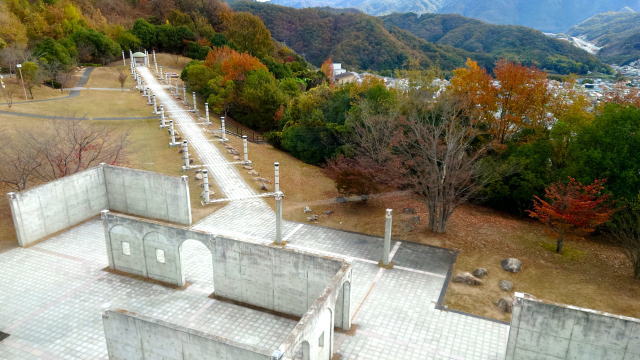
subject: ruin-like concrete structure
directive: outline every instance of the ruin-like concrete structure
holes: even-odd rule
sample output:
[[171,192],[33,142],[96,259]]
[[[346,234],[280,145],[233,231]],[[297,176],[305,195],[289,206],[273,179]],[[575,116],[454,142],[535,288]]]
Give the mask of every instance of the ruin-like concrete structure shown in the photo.
[[506,360],[532,359],[587,360],[597,359],[618,360],[640,359],[640,319],[631,318],[568,305],[555,304],[542,301],[535,298],[528,294],[516,293],[507,349]]
[[8,193],[15,228],[20,246],[28,246],[64,229],[71,227],[96,216],[104,209],[155,219],[188,225],[192,223],[190,199],[187,176],[173,177],[151,172],[102,164],[96,167],[17,193]]
[[110,268],[179,286],[185,285],[181,262],[180,246],[187,240],[196,240],[205,245],[211,253],[213,266],[214,298],[301,319],[282,345],[268,353],[214,334],[193,331],[180,325],[164,322],[142,314],[133,314],[125,310],[108,311],[103,315],[105,332],[110,359],[135,359],[158,358],[183,359],[206,359],[214,354],[220,359],[293,359],[297,351],[301,351],[304,359],[329,360],[333,353],[333,338],[334,326],[348,331],[351,326],[351,264],[343,259],[319,255],[269,244],[258,244],[112,213],[105,209],[102,214]]

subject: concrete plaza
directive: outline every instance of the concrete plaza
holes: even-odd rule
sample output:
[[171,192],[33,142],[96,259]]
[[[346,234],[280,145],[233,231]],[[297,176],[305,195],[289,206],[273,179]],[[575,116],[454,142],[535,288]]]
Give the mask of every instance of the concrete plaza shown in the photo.
[[[211,333],[217,333],[233,340],[267,350],[279,344],[296,324],[295,320],[208,298],[214,287],[211,271],[211,257],[204,246],[194,241],[186,243],[182,254],[186,268],[186,279],[192,284],[185,289],[179,290],[104,271],[108,264],[102,223],[96,218],[29,248],[17,248],[0,254],[0,330],[10,335],[0,342],[0,359],[107,359],[107,353],[101,316],[104,309],[119,307]],[[283,234],[290,247],[334,256],[347,257],[353,264],[352,301],[352,330],[347,333],[336,331],[335,348],[341,359],[504,359],[510,326],[470,316],[436,309],[447,275],[455,256],[449,250],[396,241],[392,243],[392,260],[396,266],[389,270],[377,266],[382,253],[383,242],[380,238],[285,221]],[[210,173],[226,197],[246,197],[256,194],[243,180],[235,166],[222,164],[226,161],[220,150],[204,136],[201,125],[173,99],[146,67],[137,70],[176,123],[183,135],[205,164],[221,164],[209,168]],[[194,229],[261,242],[274,240],[275,215],[263,199],[253,199],[233,202],[194,225]]]

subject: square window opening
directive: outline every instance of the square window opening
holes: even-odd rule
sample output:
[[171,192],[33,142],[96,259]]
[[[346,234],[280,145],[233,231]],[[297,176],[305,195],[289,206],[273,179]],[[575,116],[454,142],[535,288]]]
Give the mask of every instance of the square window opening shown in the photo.
[[122,247],[122,251],[123,255],[129,256],[131,255],[131,251],[129,242],[122,241],[124,242],[121,243]]
[[164,264],[166,261],[165,257],[165,253],[163,249],[156,249],[156,258],[158,262]]

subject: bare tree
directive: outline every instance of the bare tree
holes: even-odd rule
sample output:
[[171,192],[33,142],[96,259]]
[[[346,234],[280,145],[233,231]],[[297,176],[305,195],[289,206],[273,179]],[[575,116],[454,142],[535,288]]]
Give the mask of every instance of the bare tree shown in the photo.
[[12,107],[14,99],[17,89],[17,87],[12,84],[10,84],[10,79],[7,79],[5,85],[2,89],[3,98],[5,101],[6,105],[10,108]]
[[128,77],[128,75],[121,67],[119,70],[118,76],[118,80],[120,84],[121,88],[121,92],[122,90],[123,92],[124,86]]
[[39,148],[34,148],[26,146],[17,139],[21,139],[16,132],[11,133],[5,132],[9,136],[5,136],[3,141],[0,144],[0,157],[2,160],[0,163],[0,183],[1,183],[17,191],[21,191],[26,189],[29,183],[36,175],[36,171],[42,164],[42,159]]
[[64,71],[59,72],[56,76],[56,81],[61,85],[61,89],[60,87],[61,93],[65,89],[70,88],[73,78],[73,69],[75,68],[71,68],[71,69]]
[[429,229],[437,233],[444,233],[449,219],[457,207],[465,202],[483,186],[487,180],[480,170],[479,161],[489,146],[478,141],[478,132],[465,115],[462,107],[457,100],[446,98],[439,101],[426,111],[417,111],[409,115],[396,136],[393,147],[399,167],[399,174],[409,187],[422,197],[429,210]]
[[27,136],[25,146],[41,149],[42,165],[37,168],[36,175],[41,181],[50,181],[54,179],[70,175],[100,163],[117,164],[122,163],[125,159],[124,150],[128,137],[128,133],[119,133],[112,129],[87,123],[82,120],[53,120],[43,131]]
[[610,227],[611,233],[616,241],[622,248],[625,254],[632,263],[635,278],[640,280],[640,211],[631,209],[627,209],[623,212],[618,214]]

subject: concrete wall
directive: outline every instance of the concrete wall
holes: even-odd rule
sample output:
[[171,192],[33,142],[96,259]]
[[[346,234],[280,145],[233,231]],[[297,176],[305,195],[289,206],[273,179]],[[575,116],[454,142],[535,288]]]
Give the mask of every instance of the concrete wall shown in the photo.
[[[110,267],[113,269],[146,277],[178,286],[184,285],[180,251],[181,243],[190,239],[200,241],[212,251],[213,275],[216,296],[282,313],[301,317],[307,312],[313,302],[319,297],[344,263],[337,259],[309,254],[304,252],[214,236],[203,232],[166,225],[105,211],[102,216],[105,229],[105,237]],[[340,290],[335,306],[336,325],[346,329],[350,328],[350,283],[346,283]],[[164,262],[158,262],[157,250],[163,251]],[[124,243],[127,247],[127,252],[123,247]]]
[[[128,216],[103,211],[102,218],[105,229],[105,238],[110,268],[116,270],[146,277],[182,287],[185,283],[180,252],[181,244],[185,241],[191,239],[199,241],[206,245],[209,249],[213,249],[214,236],[203,232],[189,230],[174,226],[168,226],[152,221],[144,221]],[[158,259],[158,250],[162,251],[163,259]],[[126,244],[128,252],[123,248]]]
[[104,173],[101,167],[95,167],[22,192],[8,194],[19,245],[24,247],[52,234],[96,216],[100,211],[108,207],[108,203],[105,185]]
[[189,191],[187,177],[173,177],[151,172],[104,165],[104,176],[107,190],[109,209],[123,213],[188,225],[192,223]]
[[[301,354],[303,360],[331,360],[334,350],[334,327],[339,326],[334,319],[338,318],[335,313],[335,308],[342,305],[338,299],[343,297],[343,288],[351,282],[352,276],[352,269],[350,264],[344,263],[339,271],[335,274],[322,293],[314,302],[309,309],[279,348],[284,360],[298,359]],[[349,307],[345,307],[345,313],[350,317]]]
[[19,193],[8,194],[19,245],[27,246],[55,233],[98,215],[101,210],[108,209],[141,216],[189,225],[192,221],[188,186],[186,177],[181,178],[167,176],[155,173],[105,165],[101,165]]
[[212,359],[221,360],[272,360],[271,356],[249,346],[233,342],[231,340],[165,322],[125,311],[113,311],[109,310],[102,314],[108,352],[110,360],[141,360],[145,359],[186,360]]
[[283,249],[222,238],[216,238],[213,257],[215,295],[282,313],[297,316],[302,316],[307,312],[311,305],[322,293],[336,273],[340,270],[342,263],[333,259],[287,249]]
[[545,303],[525,294],[516,293],[509,336],[506,360],[555,359],[589,360],[594,359],[623,360],[640,359],[640,319],[636,319],[608,314],[592,310],[570,306]]

